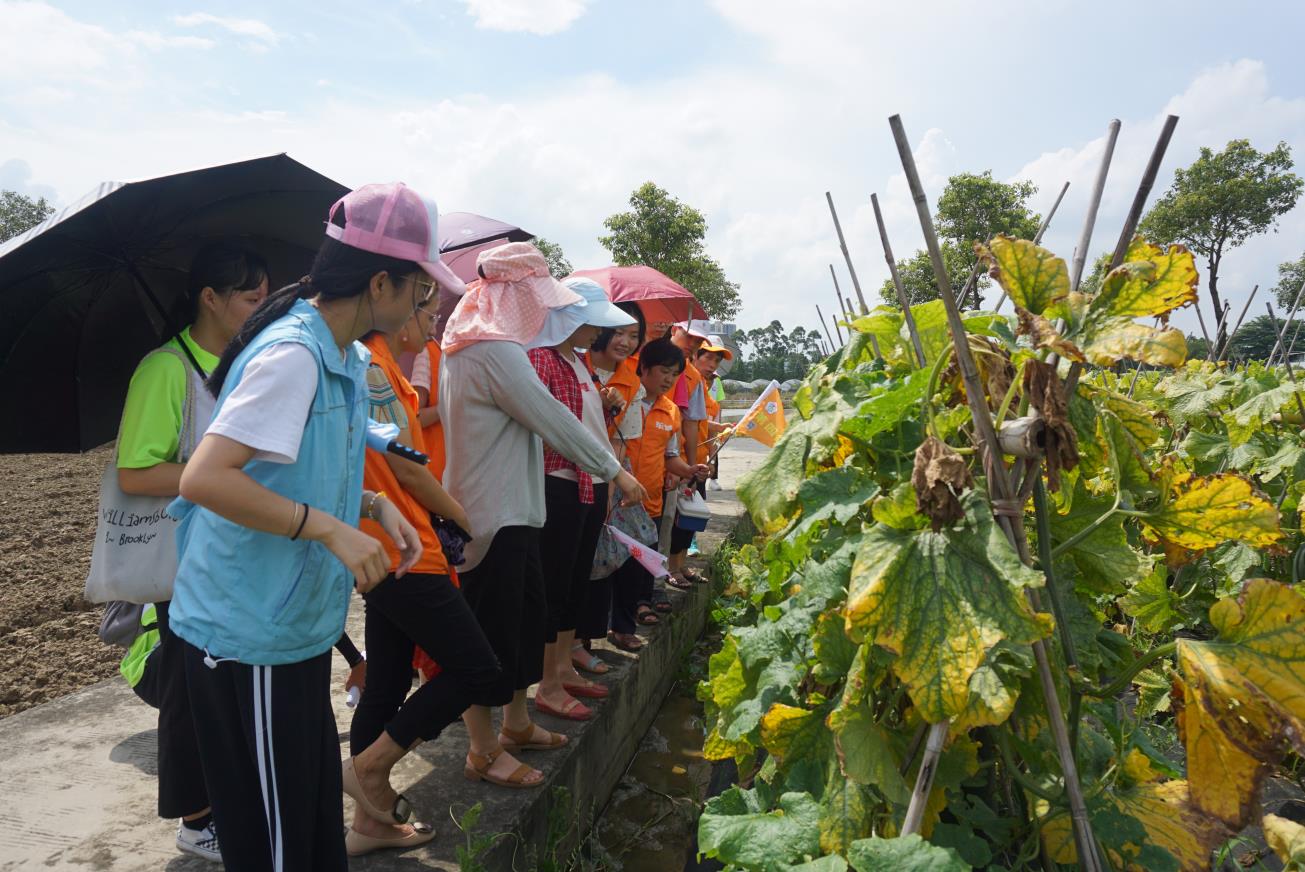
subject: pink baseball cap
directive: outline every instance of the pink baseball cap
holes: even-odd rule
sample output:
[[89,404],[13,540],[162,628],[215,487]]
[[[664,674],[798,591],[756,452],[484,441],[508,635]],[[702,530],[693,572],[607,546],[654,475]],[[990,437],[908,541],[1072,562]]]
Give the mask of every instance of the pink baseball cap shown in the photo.
[[[460,296],[466,292],[465,285],[440,258],[438,224],[438,210],[436,204],[400,182],[385,184],[368,184],[348,193],[333,204],[328,215],[326,230],[328,236],[352,247],[377,254],[415,262],[444,289]],[[344,211],[344,227],[333,220],[341,206]]]

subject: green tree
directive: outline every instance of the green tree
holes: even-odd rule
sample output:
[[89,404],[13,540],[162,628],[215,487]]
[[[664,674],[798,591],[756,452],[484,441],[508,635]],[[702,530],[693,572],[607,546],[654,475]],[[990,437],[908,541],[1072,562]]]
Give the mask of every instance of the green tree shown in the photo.
[[1278,266],[1278,272],[1279,280],[1273,291],[1279,304],[1284,310],[1284,315],[1294,304],[1302,286],[1305,285],[1305,254],[1296,260],[1283,263]]
[[1196,336],[1192,334],[1187,334],[1186,339],[1188,360],[1199,360],[1206,359],[1209,354],[1209,345],[1203,337]]
[[[1229,357],[1235,359],[1266,360],[1276,344],[1277,336],[1267,314],[1261,316],[1245,321],[1242,325],[1232,336],[1229,342]],[[1292,319],[1283,331],[1289,341],[1300,324],[1299,320]],[[1277,326],[1282,327],[1283,323],[1280,317]],[[1193,356],[1189,347],[1189,357]]]
[[658,270],[690,290],[711,318],[731,319],[740,308],[739,285],[728,280],[720,264],[706,253],[704,242],[707,226],[706,219],[700,211],[678,200],[652,182],[646,182],[633,192],[629,200],[631,211],[614,214],[603,222],[610,234],[599,238],[599,242],[608,249],[617,265],[645,265]]
[[737,332],[734,337],[742,349],[751,349],[751,354],[747,354],[731,372],[731,377],[739,380],[774,379],[780,381],[804,377],[812,364],[823,358],[819,345],[819,328],[811,329],[798,326],[787,332],[777,319],[766,326]]
[[[1182,243],[1207,261],[1209,298],[1216,322],[1224,306],[1218,291],[1218,275],[1223,256],[1253,236],[1275,227],[1279,216],[1293,209],[1302,190],[1302,180],[1291,171],[1293,165],[1289,147],[1282,141],[1272,151],[1260,153],[1245,139],[1230,141],[1220,153],[1203,146],[1198,157],[1189,167],[1176,169],[1173,184],[1141,222],[1141,233],[1156,243]],[[1226,340],[1226,326],[1215,339],[1218,344]]]
[[54,213],[54,208],[42,197],[34,199],[17,192],[5,190],[0,192],[0,244],[17,236],[40,223]]
[[[931,260],[926,250],[919,250],[907,260],[898,263],[898,272],[909,304],[913,306],[939,298],[939,291]],[[959,292],[968,278],[974,260],[958,245],[950,241],[942,241],[940,246],[949,277],[954,290]],[[887,305],[901,308],[890,276],[880,288],[880,296]]]
[[574,272],[574,268],[566,257],[560,244],[551,241],[543,237],[535,237],[531,242],[544,256],[549,268],[550,274],[557,279],[562,279]]
[[[974,250],[974,242],[985,242],[998,233],[1029,239],[1035,236],[1041,217],[1029,209],[1028,200],[1038,191],[1035,184],[1025,181],[1006,183],[993,179],[991,169],[980,174],[963,173],[950,177],[936,205],[935,224],[949,278],[956,294],[962,290],[977,260]],[[927,251],[921,250],[899,265],[903,286],[912,305],[938,298],[938,290]],[[982,292],[990,283],[985,275],[980,275],[976,281],[969,303],[976,308],[982,305]],[[880,295],[890,306],[899,304],[890,278],[880,289]]]

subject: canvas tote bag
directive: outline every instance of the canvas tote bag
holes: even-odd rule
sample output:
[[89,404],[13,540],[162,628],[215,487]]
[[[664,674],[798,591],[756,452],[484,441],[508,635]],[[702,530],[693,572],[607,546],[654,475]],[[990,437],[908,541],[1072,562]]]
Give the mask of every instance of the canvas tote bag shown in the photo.
[[[125,494],[119,486],[115,451],[101,478],[98,519],[90,569],[83,594],[88,601],[96,603],[123,601],[140,604],[171,600],[178,559],[175,538],[177,522],[165,512],[173,498]],[[212,416],[215,400],[205,386],[197,366],[173,345],[165,345],[151,353],[167,353],[178,357],[186,368],[187,382],[176,462],[184,463],[193,454]]]

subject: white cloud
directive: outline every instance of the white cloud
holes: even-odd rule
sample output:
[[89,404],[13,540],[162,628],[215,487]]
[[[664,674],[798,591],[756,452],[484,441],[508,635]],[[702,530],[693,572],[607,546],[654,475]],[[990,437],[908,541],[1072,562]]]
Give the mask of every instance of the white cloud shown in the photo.
[[203,12],[197,12],[189,14],[173,16],[172,22],[181,27],[196,27],[213,26],[238,36],[249,38],[251,47],[260,47],[264,49],[277,45],[281,40],[281,36],[266,23],[258,19],[225,17]]
[[182,48],[206,50],[215,46],[215,41],[207,38],[184,35],[178,35],[164,34],[157,31],[146,31],[135,30],[124,33],[124,38],[134,44],[150,50],[160,50],[174,48]]
[[84,78],[105,66],[124,51],[113,34],[101,27],[76,20],[62,11],[42,2],[0,2],[0,79],[14,85],[20,80],[66,81]]
[[539,35],[552,35],[566,30],[585,13],[587,5],[593,0],[461,0],[467,6],[467,13],[475,18],[476,27],[483,29],[512,32],[527,32]]

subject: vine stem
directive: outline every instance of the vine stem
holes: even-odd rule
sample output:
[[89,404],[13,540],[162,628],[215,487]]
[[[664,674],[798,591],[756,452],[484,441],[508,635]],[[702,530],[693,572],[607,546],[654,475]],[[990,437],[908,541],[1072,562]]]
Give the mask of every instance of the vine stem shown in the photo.
[[1111,698],[1125,689],[1136,675],[1156,661],[1175,654],[1177,649],[1177,640],[1157,647],[1136,660],[1122,674],[1109,684],[1099,688],[1083,686],[1080,692],[1085,696],[1090,696],[1096,698]]
[[[915,205],[947,318],[957,362],[965,387],[977,440],[983,451],[990,497],[1004,508],[997,515],[998,523],[1011,545],[1026,563],[1030,562],[1022,525],[1017,528],[1010,513],[1020,509],[1012,506],[1013,488],[1009,480],[974,358],[968,345],[967,334],[942,256],[927,200],[901,118],[896,114],[888,120]],[[1052,736],[1057,750],[1068,797],[1075,842],[1083,872],[1101,872],[1102,867],[1086,806],[1074,756],[1045,645],[1040,639],[1032,644]],[[920,773],[932,783],[933,769],[941,752],[941,740],[937,752],[931,756],[932,744],[927,746]],[[1038,610],[1038,600],[1035,590],[1026,589],[1031,606]],[[902,835],[915,832],[919,825],[917,820],[913,829],[903,825]],[[922,786],[917,778],[917,793]]]

